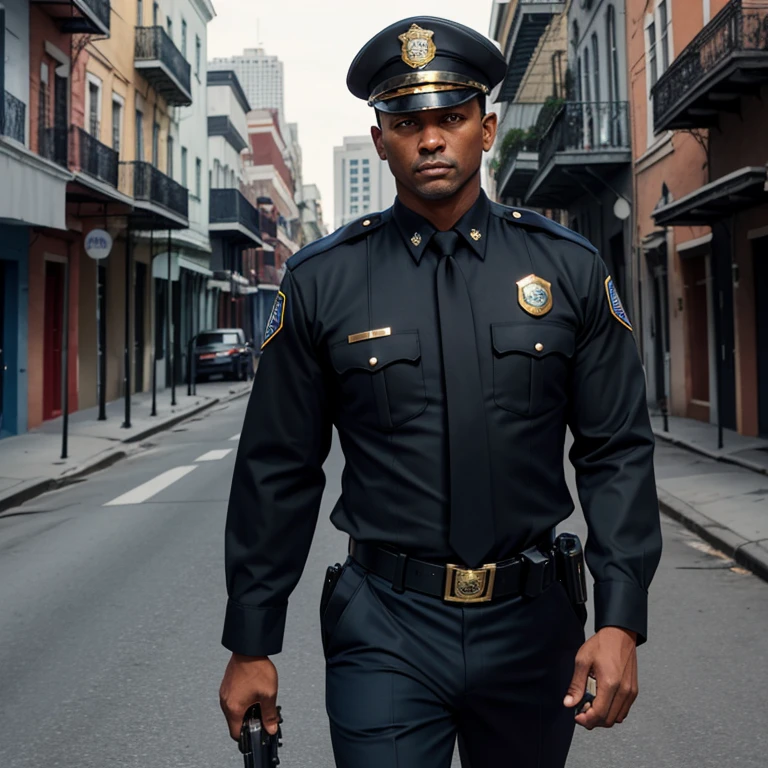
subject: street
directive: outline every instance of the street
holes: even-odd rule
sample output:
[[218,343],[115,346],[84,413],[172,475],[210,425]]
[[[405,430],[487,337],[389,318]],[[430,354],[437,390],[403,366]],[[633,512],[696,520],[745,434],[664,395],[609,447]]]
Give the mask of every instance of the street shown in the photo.
[[[143,451],[72,486],[44,495],[0,516],[0,767],[5,768],[60,767],[73,768],[193,766],[203,768],[243,765],[218,706],[218,685],[229,654],[219,643],[225,604],[223,533],[228,489],[247,399],[243,398],[214,408],[146,442]],[[680,525],[663,517],[665,552],[651,592],[650,641],[639,651],[641,694],[627,722],[610,731],[578,732],[568,764],[574,768],[613,768],[617,766],[697,768],[712,766],[763,768],[768,740],[768,656],[768,585],[720,557]],[[282,765],[286,768],[333,768],[324,704],[324,673],[318,626],[318,603],[325,566],[346,556],[346,539],[327,522],[338,491],[343,459],[336,443],[326,466],[328,484],[310,560],[290,606],[285,651],[275,659],[281,676],[280,699],[285,717]],[[567,527],[585,533],[580,517]]]

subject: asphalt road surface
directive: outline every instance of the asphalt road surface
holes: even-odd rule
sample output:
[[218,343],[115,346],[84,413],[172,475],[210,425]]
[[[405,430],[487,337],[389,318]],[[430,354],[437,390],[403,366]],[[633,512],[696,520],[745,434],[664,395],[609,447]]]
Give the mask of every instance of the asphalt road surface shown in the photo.
[[[0,517],[0,764],[3,768],[220,767],[243,765],[218,708],[218,684],[229,654],[219,644],[225,601],[222,534],[231,472],[245,408],[245,399],[221,407],[152,439],[143,452],[73,486],[39,498]],[[649,643],[640,650],[641,696],[626,723],[610,731],[578,732],[569,763],[573,768],[706,768],[765,768],[768,741],[768,585],[737,569],[678,525],[664,519],[665,553],[653,587]],[[336,446],[326,465],[329,481],[314,546],[303,578],[291,601],[285,651],[276,659],[281,677],[280,701],[286,714],[283,768],[333,768],[324,704],[324,673],[318,627],[318,602],[325,565],[344,558],[347,541],[326,522],[339,488],[342,458]],[[583,523],[576,515],[567,526],[583,533]]]

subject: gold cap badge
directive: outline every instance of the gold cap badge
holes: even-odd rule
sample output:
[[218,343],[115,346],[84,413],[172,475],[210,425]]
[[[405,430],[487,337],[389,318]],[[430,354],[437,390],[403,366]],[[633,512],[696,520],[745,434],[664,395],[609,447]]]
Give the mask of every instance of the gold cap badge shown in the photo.
[[433,41],[434,32],[432,31],[423,29],[416,24],[412,24],[408,32],[399,36],[399,39],[402,43],[402,59],[406,64],[415,69],[423,67],[427,65],[435,58],[436,52],[436,47]]
[[533,274],[531,274],[517,282],[518,290],[518,302],[521,308],[529,314],[535,317],[543,316],[551,310],[553,305],[553,301],[551,289],[551,283]]

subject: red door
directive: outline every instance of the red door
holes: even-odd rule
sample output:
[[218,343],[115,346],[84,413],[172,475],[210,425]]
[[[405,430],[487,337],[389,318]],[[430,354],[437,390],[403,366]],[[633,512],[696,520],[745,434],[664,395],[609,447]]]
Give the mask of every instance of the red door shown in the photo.
[[45,264],[45,309],[44,332],[44,387],[43,418],[47,420],[59,416],[62,411],[62,365],[63,319],[65,264],[48,261]]

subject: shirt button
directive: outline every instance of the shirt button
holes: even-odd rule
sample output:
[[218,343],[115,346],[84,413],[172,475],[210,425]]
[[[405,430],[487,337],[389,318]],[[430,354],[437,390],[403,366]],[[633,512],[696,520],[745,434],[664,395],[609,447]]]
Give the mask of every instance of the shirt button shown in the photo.
[[535,346],[535,350],[538,352],[539,352],[543,351],[544,347],[545,346],[541,343],[537,343]]
[[363,221],[362,224],[364,227],[370,226],[371,222],[369,219],[367,219]]
[[514,211],[512,215],[513,215],[514,218],[518,219],[522,217],[522,215],[520,212],[516,211]]
[[369,365],[372,367],[374,367],[378,364],[378,360],[376,357],[372,357],[369,361]]

